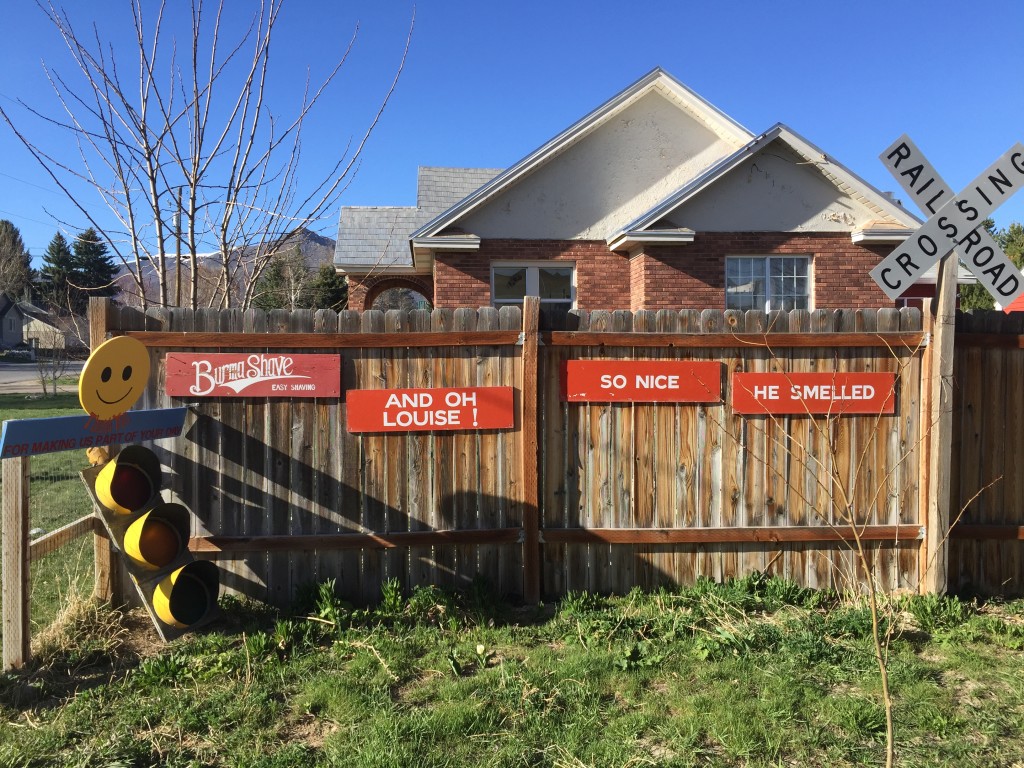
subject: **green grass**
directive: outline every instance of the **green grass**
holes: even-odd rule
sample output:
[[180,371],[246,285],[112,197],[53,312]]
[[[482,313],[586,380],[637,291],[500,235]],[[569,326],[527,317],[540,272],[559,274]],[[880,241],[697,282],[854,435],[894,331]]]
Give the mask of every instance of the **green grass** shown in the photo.
[[[91,506],[78,473],[88,464],[82,451],[38,455],[31,458],[30,513],[30,529],[38,528],[49,532],[90,513]],[[92,544],[89,537],[82,537],[61,549],[33,562],[30,573],[31,583],[31,615],[34,635],[50,624],[68,599],[77,594],[88,594],[92,586],[93,561]],[[53,397],[28,396],[21,394],[0,394],[0,420],[27,419],[79,415],[83,413],[75,393],[61,393]]]
[[[720,585],[704,582],[689,589],[611,598],[572,594],[555,607],[519,608],[492,605],[485,599],[422,589],[405,598],[390,590],[376,610],[356,611],[333,595],[331,584],[310,592],[304,609],[284,616],[262,606],[226,599],[220,624],[147,656],[116,630],[118,616],[93,612],[69,622],[28,672],[0,679],[0,765],[429,766],[858,766],[883,764],[884,722],[866,612],[861,605],[761,576]],[[895,694],[898,764],[908,766],[1005,766],[1024,759],[1024,602],[980,605],[943,598],[906,598],[893,603],[890,667]]]

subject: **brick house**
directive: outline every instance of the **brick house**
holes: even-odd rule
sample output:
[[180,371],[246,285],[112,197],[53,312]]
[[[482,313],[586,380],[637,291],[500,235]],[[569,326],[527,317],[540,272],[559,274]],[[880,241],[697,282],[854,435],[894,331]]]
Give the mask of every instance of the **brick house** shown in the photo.
[[[543,309],[776,309],[892,306],[868,275],[871,268],[920,224],[920,219],[781,123],[756,136],[659,68],[654,70],[508,169],[419,168],[416,207],[343,207],[334,266],[348,277],[350,309],[366,309],[383,290],[394,287],[414,288],[437,307],[484,306],[521,302],[523,295],[540,295]],[[908,296],[932,295],[934,271],[908,292]]]

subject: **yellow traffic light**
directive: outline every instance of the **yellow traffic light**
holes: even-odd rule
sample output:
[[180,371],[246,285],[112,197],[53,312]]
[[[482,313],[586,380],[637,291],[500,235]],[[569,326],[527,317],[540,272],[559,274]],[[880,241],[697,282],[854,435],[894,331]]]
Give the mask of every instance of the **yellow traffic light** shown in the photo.
[[213,562],[195,560],[188,548],[192,514],[184,505],[163,500],[161,489],[163,475],[159,459],[149,448],[138,445],[124,447],[113,459],[102,466],[84,470],[82,474],[93,496],[97,510],[114,544],[124,557],[125,567],[160,636],[166,641],[216,616],[219,587],[219,570]]

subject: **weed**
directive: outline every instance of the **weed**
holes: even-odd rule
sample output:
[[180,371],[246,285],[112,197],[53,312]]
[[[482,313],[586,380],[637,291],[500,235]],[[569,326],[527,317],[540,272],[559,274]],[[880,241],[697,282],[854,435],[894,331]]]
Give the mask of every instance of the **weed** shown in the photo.
[[162,687],[179,683],[189,677],[192,665],[190,657],[185,653],[175,652],[149,658],[142,661],[134,671],[132,678],[137,687],[142,688]]
[[380,602],[376,609],[376,613],[382,617],[387,618],[395,618],[402,614],[404,607],[404,601],[402,595],[400,582],[395,577],[384,581],[381,585],[381,597]]
[[920,629],[931,634],[940,631],[952,629],[960,626],[976,613],[976,609],[974,605],[949,596],[928,594],[912,596],[902,602],[901,607],[911,613]]

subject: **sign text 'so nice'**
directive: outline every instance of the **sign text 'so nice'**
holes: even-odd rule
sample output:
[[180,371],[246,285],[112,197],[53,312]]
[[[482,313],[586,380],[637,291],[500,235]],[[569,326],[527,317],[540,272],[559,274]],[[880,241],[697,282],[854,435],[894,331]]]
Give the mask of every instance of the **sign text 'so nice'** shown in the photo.
[[721,381],[722,363],[714,361],[641,360],[571,360],[566,362],[562,374],[562,386],[563,400],[570,402],[680,402],[713,403],[721,401]]

